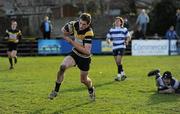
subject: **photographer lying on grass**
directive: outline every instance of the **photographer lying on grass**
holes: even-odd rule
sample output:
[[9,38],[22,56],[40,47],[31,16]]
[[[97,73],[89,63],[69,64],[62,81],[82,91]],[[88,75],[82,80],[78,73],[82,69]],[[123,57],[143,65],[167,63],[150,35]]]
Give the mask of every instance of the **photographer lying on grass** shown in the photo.
[[171,72],[169,71],[165,71],[161,77],[160,70],[158,69],[154,70],[153,70],[148,73],[148,77],[155,76],[156,82],[158,93],[179,93],[180,95],[180,82],[172,76]]

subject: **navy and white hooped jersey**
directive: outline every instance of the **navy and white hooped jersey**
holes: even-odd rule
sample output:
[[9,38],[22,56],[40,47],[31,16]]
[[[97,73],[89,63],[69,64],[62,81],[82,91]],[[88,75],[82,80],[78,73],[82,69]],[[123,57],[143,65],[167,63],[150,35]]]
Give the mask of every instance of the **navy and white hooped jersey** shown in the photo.
[[127,38],[128,37],[130,37],[130,35],[127,29],[128,28],[122,27],[113,27],[115,28],[111,28],[108,33],[107,35],[107,39],[110,39],[111,40],[113,44],[112,49],[114,50],[122,48],[126,48],[125,41]]
[[180,88],[180,82],[176,79],[173,77],[171,80],[170,85],[165,85],[164,81],[163,80],[161,75],[160,77],[156,79],[157,83],[157,87],[160,88],[169,88],[170,87],[174,89],[178,89],[179,86]]

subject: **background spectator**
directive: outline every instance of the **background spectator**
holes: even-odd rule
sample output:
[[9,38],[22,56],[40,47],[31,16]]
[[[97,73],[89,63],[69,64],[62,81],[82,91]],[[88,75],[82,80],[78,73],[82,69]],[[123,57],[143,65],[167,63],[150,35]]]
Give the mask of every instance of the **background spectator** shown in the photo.
[[46,16],[45,15],[44,20],[41,25],[40,29],[43,35],[43,38],[46,39],[50,39],[51,35],[52,26],[51,21],[50,21],[48,16]]
[[170,26],[169,30],[166,32],[165,37],[167,39],[177,39],[178,38],[178,34],[177,36],[175,29],[174,31],[174,26]]
[[180,35],[180,9],[177,9],[176,16],[176,32],[179,37]]
[[155,39],[161,39],[161,37],[157,34],[159,33],[155,33],[153,37]]
[[129,22],[126,16],[124,19],[124,27],[128,29],[129,31]]
[[145,9],[142,9],[142,10],[138,17],[136,21],[136,24],[141,27],[141,29],[145,36],[147,28],[147,26],[148,22],[149,24],[149,18],[148,14],[147,14]]

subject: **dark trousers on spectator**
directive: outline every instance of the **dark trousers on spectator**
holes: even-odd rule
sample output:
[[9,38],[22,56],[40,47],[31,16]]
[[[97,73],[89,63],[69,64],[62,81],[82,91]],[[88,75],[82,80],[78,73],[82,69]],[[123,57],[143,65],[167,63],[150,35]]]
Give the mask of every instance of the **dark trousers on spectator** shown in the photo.
[[46,39],[50,39],[50,36],[51,32],[44,32],[43,34],[43,38]]

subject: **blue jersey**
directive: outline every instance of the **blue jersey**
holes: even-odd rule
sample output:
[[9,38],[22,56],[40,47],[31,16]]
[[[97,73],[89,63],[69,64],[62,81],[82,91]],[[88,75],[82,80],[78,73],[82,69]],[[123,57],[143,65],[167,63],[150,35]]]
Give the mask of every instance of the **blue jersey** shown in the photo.
[[122,27],[113,27],[115,28],[111,28],[108,33],[107,35],[107,39],[108,39],[112,40],[113,44],[112,49],[114,50],[124,48],[126,48],[125,41],[127,38],[128,37],[130,37],[130,35],[127,29],[128,28]]

